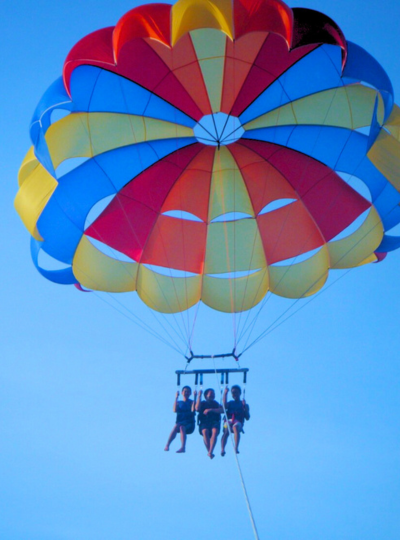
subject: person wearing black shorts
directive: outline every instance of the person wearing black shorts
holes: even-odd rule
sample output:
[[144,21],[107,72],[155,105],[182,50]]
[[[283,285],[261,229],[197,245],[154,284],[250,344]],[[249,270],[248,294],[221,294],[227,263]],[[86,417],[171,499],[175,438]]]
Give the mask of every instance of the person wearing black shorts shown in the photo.
[[[182,388],[182,400],[178,400],[179,396],[179,391],[177,391],[173,407],[173,412],[177,413],[176,423],[171,432],[164,450],[169,451],[170,444],[175,438],[178,433],[180,433],[181,444],[181,448],[177,450],[177,453],[185,453],[186,439],[187,435],[192,434],[195,428],[195,401],[190,399],[191,389],[188,385]],[[194,396],[195,400],[197,392],[195,390]]]
[[207,449],[208,455],[210,459],[214,458],[213,450],[214,450],[220,430],[221,420],[221,413],[223,412],[223,408],[219,403],[215,401],[215,393],[213,389],[207,389],[204,393],[205,401],[201,399],[202,395],[202,391],[199,392],[196,405],[196,410],[199,414],[198,419],[199,427],[199,431],[203,438],[204,443]]

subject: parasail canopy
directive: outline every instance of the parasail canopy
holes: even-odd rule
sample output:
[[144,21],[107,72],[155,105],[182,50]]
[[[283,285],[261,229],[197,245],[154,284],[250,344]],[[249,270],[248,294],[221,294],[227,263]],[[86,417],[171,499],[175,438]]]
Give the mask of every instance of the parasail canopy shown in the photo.
[[[31,252],[36,267],[47,278],[60,284],[73,284],[85,289],[115,292],[135,291],[151,309],[166,313],[182,312],[201,301],[214,309],[226,312],[246,311],[260,302],[269,291],[283,297],[298,298],[315,294],[324,284],[331,269],[351,268],[383,259],[386,253],[400,247],[400,238],[386,233],[400,222],[400,109],[394,104],[392,84],[380,64],[362,48],[346,40],[340,28],[327,15],[306,9],[291,9],[279,0],[179,0],[175,5],[151,4],[140,6],[125,14],[115,26],[94,32],[75,45],[65,61],[62,77],[49,87],[38,104],[31,123],[32,146],[21,165],[15,206],[32,238]],[[60,268],[45,268],[39,260],[41,251],[60,263]]]

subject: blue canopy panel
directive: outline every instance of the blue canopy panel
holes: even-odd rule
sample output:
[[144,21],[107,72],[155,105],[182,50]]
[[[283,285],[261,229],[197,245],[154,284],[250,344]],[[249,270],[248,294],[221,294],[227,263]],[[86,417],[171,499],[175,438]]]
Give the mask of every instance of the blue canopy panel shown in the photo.
[[255,129],[244,133],[243,138],[268,142],[284,146],[305,154],[323,163],[335,171],[346,173],[361,179],[370,190],[372,201],[380,216],[385,229],[389,229],[400,222],[400,194],[376,168],[368,158],[366,154],[368,147],[368,136],[343,128],[324,126],[279,126],[269,128]]
[[100,68],[91,66],[81,66],[74,70],[71,79],[71,94],[73,99],[75,112],[109,112],[144,116],[172,122],[192,128],[196,123],[195,121],[172,105],[145,88],[125,78]]
[[242,125],[285,104],[312,94],[333,88],[343,86],[343,82],[341,78],[341,67],[342,63],[341,48],[337,46],[325,44],[319,47],[301,59],[291,67],[280,77],[273,83],[240,115],[239,119]]
[[346,84],[362,81],[376,88],[380,93],[384,102],[385,110],[384,121],[386,121],[392,110],[394,102],[394,93],[392,84],[388,76],[382,67],[369,53],[359,46],[351,42],[347,41],[348,51],[348,55],[345,67],[343,73],[343,77]]

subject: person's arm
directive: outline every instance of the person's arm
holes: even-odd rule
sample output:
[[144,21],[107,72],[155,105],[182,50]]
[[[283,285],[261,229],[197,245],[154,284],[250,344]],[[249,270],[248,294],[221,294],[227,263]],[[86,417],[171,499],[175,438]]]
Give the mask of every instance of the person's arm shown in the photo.
[[200,411],[201,399],[202,394],[202,390],[200,390],[198,394],[198,395],[196,403],[195,409],[198,413]]
[[222,406],[217,407],[219,408],[209,408],[204,410],[203,413],[205,415],[206,415],[210,413],[221,414],[225,411],[224,410]]
[[179,389],[176,393],[176,395],[173,407],[173,412],[176,413],[177,411],[178,403],[179,393]]

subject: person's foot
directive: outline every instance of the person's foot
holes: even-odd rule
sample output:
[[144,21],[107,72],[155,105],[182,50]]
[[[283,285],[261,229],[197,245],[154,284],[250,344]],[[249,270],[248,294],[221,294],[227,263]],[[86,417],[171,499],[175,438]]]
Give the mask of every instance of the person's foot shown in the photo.
[[180,449],[175,452],[177,453],[185,453],[185,448],[180,448]]
[[211,458],[209,459],[213,459],[215,457],[214,454],[210,453],[206,454]]
[[235,449],[236,454],[239,454],[240,453],[238,449]]
[[169,446],[167,445],[164,449],[164,451],[169,451]]
[[221,451],[221,455],[223,458],[226,454],[226,452],[225,451]]

